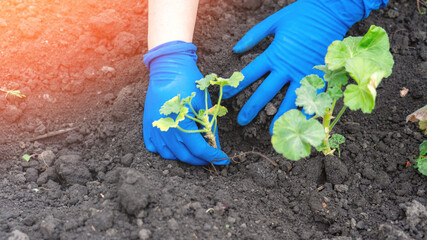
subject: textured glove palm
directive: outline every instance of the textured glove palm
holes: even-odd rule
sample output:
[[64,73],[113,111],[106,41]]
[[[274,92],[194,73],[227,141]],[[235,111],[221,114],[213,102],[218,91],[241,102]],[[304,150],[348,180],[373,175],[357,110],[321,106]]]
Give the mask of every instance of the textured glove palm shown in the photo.
[[274,40],[267,49],[252,62],[245,67],[242,71],[245,78],[237,88],[224,87],[224,98],[230,98],[268,72],[271,72],[243,107],[238,116],[238,124],[247,125],[269,101],[283,88],[285,84],[290,83],[285,97],[270,126],[270,133],[272,133],[273,124],[280,116],[289,110],[296,108],[295,102],[296,98],[295,90],[300,87],[300,81],[304,76],[314,73],[321,75],[320,71],[311,69],[316,65],[323,65],[328,46],[335,40],[342,40],[349,28],[356,22],[369,15],[370,11],[386,5],[389,0],[299,0],[272,15],[251,29],[236,45],[233,49],[236,53],[241,53],[250,49],[269,34],[275,34]]
[[[196,111],[205,108],[205,94],[197,88],[195,81],[203,77],[196,65],[197,58],[196,51],[196,47],[192,44],[179,41],[175,41],[163,44],[149,51],[144,57],[144,61],[150,70],[150,81],[145,101],[143,121],[143,136],[146,147],[149,151],[159,153],[164,159],[177,159],[190,164],[197,165],[205,165],[210,164],[211,160],[228,158],[226,154],[218,149],[214,148],[208,144],[200,133],[184,133],[177,129],[172,128],[165,132],[160,131],[157,127],[152,126],[152,122],[164,117],[159,112],[162,105],[167,101],[179,94],[183,98],[191,95],[192,92],[196,92],[196,96],[192,101],[192,105]],[[198,128],[195,122],[189,119],[179,122],[180,127],[189,130],[197,130]],[[214,164],[221,165],[228,164],[229,160],[213,162]],[[218,136],[216,136],[217,142],[217,146],[219,146]],[[212,106],[209,98],[209,106]]]

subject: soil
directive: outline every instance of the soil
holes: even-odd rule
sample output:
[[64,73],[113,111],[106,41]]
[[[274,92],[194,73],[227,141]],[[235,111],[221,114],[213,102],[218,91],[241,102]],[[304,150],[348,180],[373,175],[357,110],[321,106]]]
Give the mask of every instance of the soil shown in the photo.
[[[236,125],[237,112],[259,83],[225,103],[231,112],[219,124],[223,149],[229,156],[252,150],[260,152],[277,162],[277,167],[256,155],[242,156],[225,168],[217,168],[220,176],[216,175],[212,167],[198,167],[164,159],[146,150],[142,138],[142,116],[149,71],[142,62],[142,55],[146,52],[147,14],[147,1],[95,1],[3,0],[0,10],[0,87],[10,90],[20,89],[27,98],[0,97],[0,239],[298,239],[427,239],[427,178],[410,166],[418,153],[418,145],[426,138],[413,123],[405,123],[405,116],[426,104],[427,78],[427,17],[418,13],[415,1],[394,1],[351,28],[348,35],[364,35],[372,24],[384,27],[389,34],[395,64],[393,73],[378,89],[377,106],[371,115],[347,111],[334,129],[348,138],[341,148],[341,158],[326,158],[315,152],[308,158],[294,163],[275,153],[271,146],[268,126],[286,91],[281,92],[252,123],[244,127]],[[269,37],[248,53],[240,55],[232,53],[233,46],[253,25],[294,1],[278,0],[227,0],[213,1],[201,0],[194,42],[198,47],[199,67],[203,74],[214,72],[224,77],[241,69],[265,49],[273,38]],[[34,155],[28,163],[20,158],[23,154]],[[399,93],[403,87],[410,90],[404,98]]]

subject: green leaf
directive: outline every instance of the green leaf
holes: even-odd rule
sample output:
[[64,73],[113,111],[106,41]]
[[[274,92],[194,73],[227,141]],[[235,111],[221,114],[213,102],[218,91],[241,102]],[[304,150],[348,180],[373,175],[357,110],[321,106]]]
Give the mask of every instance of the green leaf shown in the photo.
[[22,160],[23,159],[27,162],[29,162],[31,158],[31,156],[27,154],[25,154],[22,156]]
[[189,112],[188,108],[184,107],[182,108],[181,108],[174,121],[173,118],[169,117],[165,118],[162,118],[158,120],[153,122],[151,126],[160,128],[161,131],[168,131],[170,127],[171,128],[175,128],[178,126],[179,122],[183,121],[185,119],[185,115]]
[[191,92],[193,93],[189,96],[181,100],[182,105],[183,104],[188,103],[190,103],[193,98],[194,98],[196,94],[195,92]]
[[228,85],[233,87],[236,88],[244,78],[244,75],[240,72],[234,72],[230,78],[229,80],[229,84]]
[[189,112],[189,109],[185,107],[181,109],[179,114],[177,116],[175,120],[176,126],[177,126],[179,122],[184,120],[185,119],[185,115]]
[[427,140],[424,140],[423,143],[420,144],[419,149],[420,153],[420,156],[423,156],[427,154]]
[[[420,146],[420,155],[417,159],[413,159],[417,162],[416,163],[413,167],[417,169],[418,169],[419,172],[427,176],[427,157],[423,155],[427,154],[427,140],[424,140],[422,144]],[[424,154],[421,153],[424,152]]]
[[391,74],[394,63],[393,58],[389,50],[389,40],[387,34],[384,29],[373,25],[363,37],[349,37],[342,41],[336,41],[332,43],[328,49],[328,52],[325,58],[329,70],[336,70],[345,67],[345,70],[355,79],[358,84],[363,86],[370,85],[370,87],[376,88],[383,77],[387,77]]
[[203,119],[203,116],[206,110],[204,109],[200,109],[198,113],[198,114],[197,118],[202,119]]
[[328,81],[328,87],[336,87],[341,88],[341,86],[346,85],[348,81],[347,72],[344,68],[340,68],[336,70],[332,71],[328,69],[327,65],[318,65],[320,66],[315,66],[314,69],[317,69],[322,71],[325,73],[323,78],[327,83]]
[[160,128],[161,131],[167,131],[170,129],[168,128],[173,128],[177,127],[177,125],[173,119],[169,117],[165,118],[162,118],[158,120],[153,122],[152,125],[153,127],[157,127]]
[[317,90],[312,86],[311,85],[307,86],[303,85],[294,92],[297,94],[297,98],[295,104],[298,106],[304,107],[306,113],[310,115],[315,114],[321,116],[325,114],[326,109],[331,107],[332,105],[332,99],[328,94],[324,93],[317,94]]
[[239,84],[244,78],[243,74],[240,72],[234,72],[230,78],[228,79],[221,78],[217,78],[217,81],[212,83],[212,84],[216,84],[221,86],[225,86],[227,85],[236,88]]
[[338,99],[342,97],[343,97],[343,92],[340,88],[336,87],[329,87],[327,90],[327,94],[333,99]]
[[351,57],[355,55],[356,48],[362,39],[362,37],[348,37],[341,41],[335,41],[328,47],[328,51],[326,57],[325,56],[325,61],[330,71],[331,70],[336,70],[345,66],[347,60],[351,58]]
[[317,65],[313,67],[313,69],[317,69],[324,72],[324,73],[328,73],[326,72],[330,71],[327,66],[328,65]]
[[361,86],[353,84],[349,84],[351,85],[348,85],[344,93],[344,104],[350,108],[352,110],[356,110],[361,109],[363,113],[371,113],[375,105],[375,102],[376,90],[368,87],[369,86]]
[[160,110],[160,113],[164,115],[168,115],[172,113],[174,113],[178,114],[180,111],[184,106],[184,105],[181,101],[179,93],[177,96],[176,96],[164,103]]
[[196,87],[200,89],[200,90],[204,90],[208,88],[215,80],[217,77],[217,75],[213,73],[210,74],[205,76],[206,77],[201,79],[197,81],[196,82]]
[[358,84],[363,86],[370,85],[375,88],[378,86],[385,74],[385,71],[381,70],[376,64],[371,61],[367,59],[358,58],[354,58],[347,61],[346,68],[348,70],[350,75]]
[[[221,105],[219,105],[218,115],[216,116],[221,117],[227,114],[228,111],[227,108]],[[218,107],[217,103],[216,105],[212,107],[208,110],[208,114],[210,115],[214,115],[215,112],[217,107]]]
[[333,149],[339,148],[339,145],[345,142],[345,137],[343,135],[337,134],[333,134],[328,140],[330,147]]
[[318,76],[318,75],[312,74],[305,77],[301,80],[301,84],[304,86],[311,86],[315,88],[316,89],[322,89],[325,85],[324,81]]
[[419,123],[419,127],[421,130],[425,130],[425,134],[427,135],[427,121],[420,121]]
[[314,147],[320,145],[325,135],[324,129],[320,123],[314,119],[307,120],[305,116],[300,111],[293,109],[282,115],[275,123],[273,129],[272,143],[275,150],[279,153],[283,154],[284,157],[294,161],[309,156],[312,145]]

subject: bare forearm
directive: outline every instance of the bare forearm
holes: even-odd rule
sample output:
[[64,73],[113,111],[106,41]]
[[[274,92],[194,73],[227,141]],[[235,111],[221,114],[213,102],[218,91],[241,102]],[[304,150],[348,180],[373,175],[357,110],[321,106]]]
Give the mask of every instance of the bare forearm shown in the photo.
[[148,48],[151,49],[159,45],[167,42],[179,40],[187,42],[192,42],[195,23],[196,19],[198,4],[199,0],[149,0],[149,16],[148,39]]

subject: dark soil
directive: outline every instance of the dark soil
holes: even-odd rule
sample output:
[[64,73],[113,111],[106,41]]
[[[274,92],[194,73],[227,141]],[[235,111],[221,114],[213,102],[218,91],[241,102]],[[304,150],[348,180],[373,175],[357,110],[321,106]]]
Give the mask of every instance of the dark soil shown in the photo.
[[[0,239],[310,239],[427,239],[427,178],[410,166],[417,154],[419,144],[426,139],[413,123],[405,123],[405,116],[427,103],[427,65],[426,16],[418,13],[415,1],[393,1],[384,9],[373,12],[370,17],[353,26],[348,35],[364,35],[372,23],[385,28],[389,34],[395,62],[393,73],[378,89],[377,106],[371,115],[364,115],[359,112],[347,112],[334,130],[348,138],[341,148],[341,158],[326,158],[316,153],[304,160],[292,162],[275,153],[271,146],[268,128],[272,116],[284,95],[283,91],[249,126],[239,127],[236,122],[237,112],[258,84],[226,102],[231,113],[219,122],[223,149],[229,156],[253,150],[263,153],[278,163],[278,167],[255,155],[241,157],[227,167],[217,169],[220,175],[216,175],[211,167],[198,167],[163,159],[145,149],[141,130],[144,99],[148,81],[148,69],[142,64],[142,54],[146,52],[147,6],[145,1],[90,1],[11,0],[0,3],[0,87],[12,90],[20,88],[26,99],[0,96]],[[271,41],[271,36],[246,54],[238,55],[231,51],[233,45],[255,24],[293,1],[279,0],[229,0],[213,1],[201,0],[194,42],[198,46],[199,66],[204,75],[213,72],[227,77],[234,71],[241,69],[265,49]],[[28,163],[20,158],[24,153],[35,155]],[[35,138],[58,130],[67,130],[50,137]],[[399,92],[404,86],[410,91],[405,97],[400,97]]]

